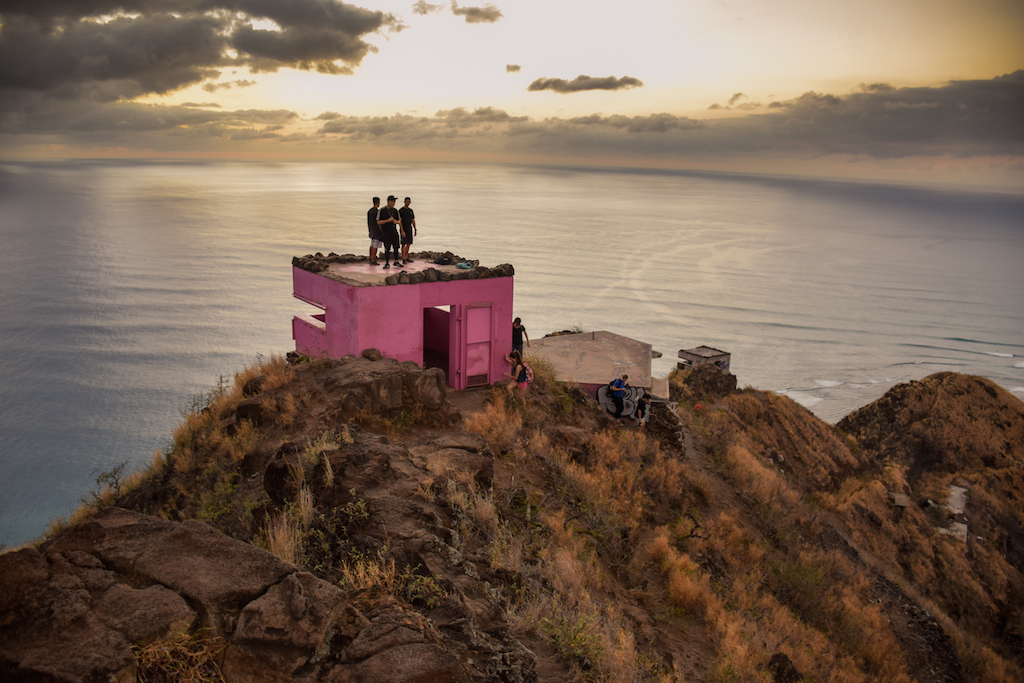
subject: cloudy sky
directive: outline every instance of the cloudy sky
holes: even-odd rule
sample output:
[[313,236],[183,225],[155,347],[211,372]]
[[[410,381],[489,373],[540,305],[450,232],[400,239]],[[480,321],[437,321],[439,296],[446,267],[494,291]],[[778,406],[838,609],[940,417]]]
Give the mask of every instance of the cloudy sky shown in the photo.
[[0,0],[0,158],[82,156],[514,161],[808,173],[1024,186],[1024,1],[1003,0],[646,0],[618,3],[589,0],[496,0],[492,3],[392,0],[77,0]]

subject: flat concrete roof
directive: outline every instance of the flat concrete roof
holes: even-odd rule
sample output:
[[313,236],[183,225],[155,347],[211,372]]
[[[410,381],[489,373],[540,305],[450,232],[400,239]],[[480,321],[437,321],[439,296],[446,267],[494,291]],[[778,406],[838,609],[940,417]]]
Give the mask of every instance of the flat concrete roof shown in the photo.
[[652,345],[606,331],[589,332],[531,339],[531,346],[525,350],[527,357],[540,358],[551,365],[558,381],[571,381],[581,384],[604,384],[624,374],[629,374],[629,384],[651,389],[651,371]]
[[[384,255],[381,249],[378,254],[379,265],[371,266],[367,256],[329,254],[325,256],[321,253],[293,258],[292,262],[294,266],[352,286],[363,287],[470,279],[483,279],[497,277],[512,277],[515,269],[509,264],[503,264],[490,268],[480,266],[477,260],[464,259],[449,252],[416,252],[409,255],[414,261],[406,266],[398,267],[392,261],[390,269],[384,269]],[[470,268],[458,268],[459,263],[469,264]],[[447,260],[445,265],[438,264],[437,260]]]
[[684,354],[687,354],[704,358],[711,358],[724,355],[732,355],[728,352],[702,345],[695,348],[689,349],[684,349],[679,351],[679,357],[685,358]]
[[405,267],[398,267],[392,264],[390,269],[383,269],[384,259],[380,256],[379,265],[371,266],[368,261],[343,263],[331,263],[323,274],[334,279],[342,280],[357,284],[377,286],[386,285],[385,278],[392,275],[397,275],[403,272],[409,273],[422,272],[432,268],[440,272],[457,273],[464,269],[458,269],[456,265],[440,265],[417,259],[413,255],[414,261]]

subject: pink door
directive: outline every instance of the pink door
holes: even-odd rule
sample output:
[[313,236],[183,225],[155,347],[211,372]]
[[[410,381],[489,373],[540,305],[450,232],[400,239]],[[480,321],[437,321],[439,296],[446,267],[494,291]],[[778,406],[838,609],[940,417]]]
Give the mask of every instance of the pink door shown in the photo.
[[490,303],[468,304],[466,311],[466,387],[483,386],[490,384],[491,347],[492,341],[492,309]]

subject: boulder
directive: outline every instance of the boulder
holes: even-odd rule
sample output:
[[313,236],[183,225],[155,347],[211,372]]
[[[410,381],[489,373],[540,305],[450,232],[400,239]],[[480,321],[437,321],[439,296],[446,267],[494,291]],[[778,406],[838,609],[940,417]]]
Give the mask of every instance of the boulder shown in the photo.
[[62,554],[79,551],[89,554],[101,561],[108,570],[130,577],[134,586],[160,585],[171,589],[192,603],[201,605],[202,625],[218,635],[230,629],[229,619],[254,598],[295,570],[293,566],[258,548],[230,538],[201,522],[190,520],[178,524],[117,508],[106,508],[91,520],[60,534],[47,545],[47,551]]
[[340,666],[335,668],[326,679],[327,683],[378,683],[384,680],[393,683],[469,683],[471,679],[466,672],[464,667],[455,655],[439,646],[428,643],[410,643],[385,650],[364,661],[352,666]]
[[266,380],[265,376],[260,375],[249,379],[244,385],[242,389],[242,397],[249,397],[257,395],[262,392]]
[[235,415],[237,421],[248,420],[258,427],[272,422],[276,411],[268,408],[264,399],[260,397],[252,396],[241,401],[236,408]]
[[446,401],[447,383],[443,370],[435,368],[424,369],[410,361],[400,363],[394,359],[381,357],[378,361],[365,358],[352,359],[325,373],[322,381],[324,389],[330,394],[337,396],[343,413],[350,416],[364,411],[378,415],[394,414],[404,409],[411,410],[418,406],[431,410],[441,409]]
[[229,680],[261,680],[269,670],[284,681],[306,664],[323,659],[330,650],[334,639],[339,637],[350,643],[370,622],[350,605],[340,589],[305,572],[298,572],[287,577],[244,608],[239,616],[238,625],[225,654],[223,672]]
[[684,383],[690,393],[692,400],[705,400],[721,398],[735,391],[737,387],[737,379],[735,375],[723,371],[715,365],[708,364],[695,368],[684,378]]
[[176,633],[190,633],[197,620],[197,615],[180,595],[162,586],[156,585],[143,589],[135,589],[123,583],[117,583],[100,596],[95,606],[96,612],[111,629],[123,633],[131,643],[147,643],[159,640]]
[[372,621],[350,603],[345,593],[336,586],[286,564],[269,553],[226,536],[197,521],[177,523],[109,507],[90,520],[61,532],[40,551],[32,547],[0,555],[0,678],[6,682],[39,681],[132,683],[141,674],[132,645],[158,644],[198,636],[208,640],[215,651],[222,651],[218,663],[226,681],[290,683],[294,681],[469,681],[465,666],[422,616],[390,597],[375,607]]

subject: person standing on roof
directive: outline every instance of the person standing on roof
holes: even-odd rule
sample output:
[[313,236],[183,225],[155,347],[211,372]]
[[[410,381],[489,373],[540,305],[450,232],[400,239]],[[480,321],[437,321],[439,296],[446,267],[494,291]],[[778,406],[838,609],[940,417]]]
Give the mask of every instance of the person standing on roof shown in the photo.
[[387,199],[387,206],[379,209],[377,221],[382,233],[385,250],[385,261],[384,268],[390,269],[390,255],[393,250],[396,267],[403,267],[400,257],[399,237],[400,217],[395,205],[396,197],[390,194]]
[[527,347],[530,346],[529,338],[525,328],[521,323],[521,318],[516,317],[513,322],[512,331],[512,350],[515,354],[517,352],[522,358],[523,354],[523,343],[525,338]]
[[380,197],[372,197],[373,206],[368,212],[368,230],[370,242],[369,255],[369,264],[372,266],[378,265],[377,256],[378,249],[383,246],[381,230],[377,222],[380,202]]
[[399,211],[400,218],[403,232],[402,243],[402,257],[406,265],[413,260],[409,258],[410,248],[418,231],[416,227],[415,215],[410,205],[411,199],[407,196],[404,200],[404,206]]

